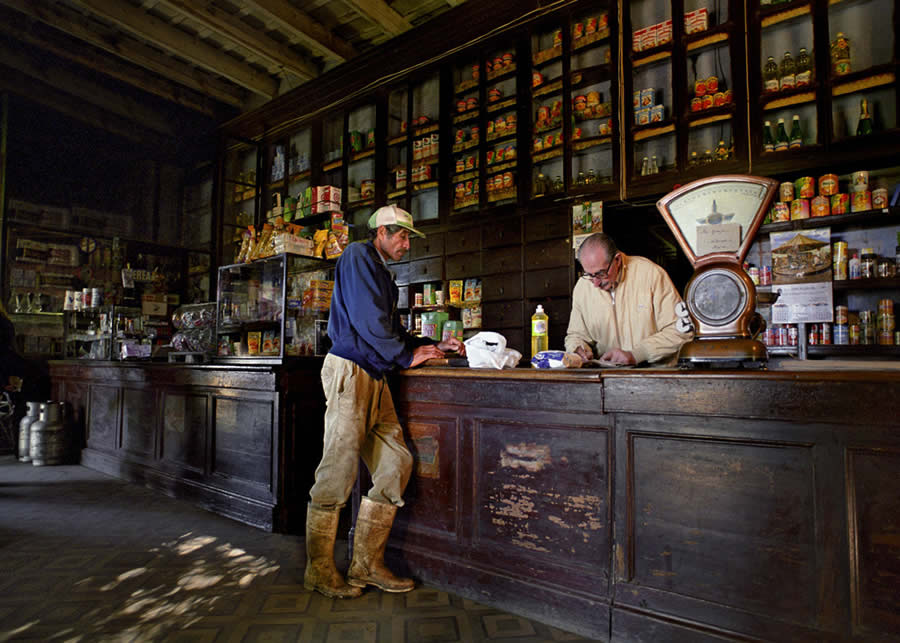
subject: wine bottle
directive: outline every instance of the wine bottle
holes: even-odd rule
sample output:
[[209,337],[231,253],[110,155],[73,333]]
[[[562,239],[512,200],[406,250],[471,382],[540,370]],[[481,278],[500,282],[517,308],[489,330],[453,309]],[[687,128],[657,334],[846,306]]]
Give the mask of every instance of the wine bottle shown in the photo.
[[796,82],[796,70],[794,61],[789,51],[785,52],[785,53],[781,63],[780,72],[780,89],[783,90],[795,88]]
[[763,70],[764,90],[767,93],[779,91],[779,69],[774,57],[769,56]]
[[777,131],[775,139],[775,146],[774,148],[776,152],[789,150],[789,139],[785,128],[784,119],[779,117],[777,124]]
[[789,149],[796,149],[802,147],[803,143],[803,137],[802,130],[800,125],[799,116],[795,114],[792,121],[792,125],[789,137]]
[[771,121],[764,121],[763,142],[763,152],[773,152],[775,148],[775,142],[771,130]]
[[812,66],[809,54],[805,48],[800,48],[795,67],[796,67],[796,72],[795,83],[797,87],[802,87],[809,86],[812,82]]
[[863,136],[873,134],[873,129],[872,119],[868,109],[868,103],[866,99],[861,99],[860,106],[860,113],[856,133],[857,136]]

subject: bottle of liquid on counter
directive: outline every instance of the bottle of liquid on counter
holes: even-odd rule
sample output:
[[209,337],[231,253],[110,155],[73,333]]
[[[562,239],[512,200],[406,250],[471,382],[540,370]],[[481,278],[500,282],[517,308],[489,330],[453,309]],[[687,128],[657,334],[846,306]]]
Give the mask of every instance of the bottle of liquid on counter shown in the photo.
[[763,152],[773,152],[775,148],[775,142],[771,130],[771,121],[764,121],[763,142]]
[[785,128],[784,119],[779,117],[778,122],[774,148],[776,152],[789,150],[789,139]]
[[806,48],[800,48],[796,63],[796,72],[795,83],[797,87],[802,87],[809,86],[812,82],[812,67],[811,60]]
[[872,119],[868,109],[868,103],[866,99],[861,99],[860,106],[860,113],[856,133],[857,136],[863,136],[872,134],[873,130]]
[[532,357],[539,352],[548,350],[548,317],[544,311],[543,306],[538,304],[535,312],[531,319],[531,353]]
[[773,92],[777,92],[779,89],[779,68],[773,56],[769,56],[764,66],[763,72],[764,90],[766,93]]
[[797,149],[803,146],[803,136],[798,115],[794,114],[792,121],[792,125],[789,137],[789,149]]
[[781,63],[780,72],[780,89],[782,90],[793,89],[796,85],[796,72],[795,63],[789,51],[785,52],[785,53]]

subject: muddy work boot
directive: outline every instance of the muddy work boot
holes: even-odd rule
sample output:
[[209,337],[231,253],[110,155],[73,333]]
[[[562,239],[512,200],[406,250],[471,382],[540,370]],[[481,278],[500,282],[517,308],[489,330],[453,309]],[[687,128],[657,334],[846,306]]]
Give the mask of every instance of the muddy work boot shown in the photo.
[[330,598],[352,598],[360,596],[362,592],[360,588],[348,585],[341,574],[337,571],[334,561],[334,547],[339,518],[339,509],[322,509],[308,504],[306,528],[306,542],[307,562],[304,577],[304,587],[309,590],[314,590]]
[[396,513],[397,507],[393,505],[375,502],[364,496],[361,502],[355,530],[352,561],[348,573],[348,583],[360,588],[370,584],[387,592],[398,593],[411,591],[414,587],[413,579],[396,577],[384,564],[384,555],[387,542]]

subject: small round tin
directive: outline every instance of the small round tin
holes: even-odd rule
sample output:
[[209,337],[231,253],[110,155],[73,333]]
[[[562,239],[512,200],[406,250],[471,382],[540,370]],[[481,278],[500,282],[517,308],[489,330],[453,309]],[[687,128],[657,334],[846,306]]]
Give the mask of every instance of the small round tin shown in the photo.
[[707,92],[707,88],[706,79],[702,79],[698,78],[695,82],[694,88],[695,96],[699,97],[703,97]]
[[722,92],[718,92],[713,95],[713,107],[720,107],[726,105],[726,95]]
[[779,194],[781,202],[790,202],[794,200],[795,194],[795,188],[794,183],[790,182],[782,182],[779,187]]
[[719,84],[718,77],[713,75],[706,79],[706,89],[707,93],[714,94],[718,92],[719,88]]
[[851,212],[864,212],[872,209],[872,194],[867,190],[854,192],[852,195],[851,202]]
[[808,199],[795,199],[790,206],[791,211],[790,220],[806,219],[810,217],[810,204]]
[[836,305],[834,313],[834,323],[840,325],[847,325],[849,318],[849,308],[845,305]]
[[773,208],[773,222],[784,222],[790,220],[790,207],[788,203],[782,202],[776,202]]
[[845,214],[848,212],[849,202],[849,195],[845,193],[839,193],[831,196],[831,214],[836,215],[841,214]]
[[819,178],[819,193],[824,196],[831,196],[837,194],[839,184],[837,175],[833,174],[825,174]]
[[801,177],[795,181],[795,192],[798,197],[810,199],[815,196],[816,184],[814,177]]
[[830,215],[830,199],[826,196],[815,196],[811,202],[811,217],[821,217]]
[[869,175],[868,171],[857,171],[852,174],[851,185],[851,192],[865,191],[868,190],[869,180]]
[[888,207],[888,190],[885,188],[879,188],[872,191],[872,209],[883,209]]
[[703,109],[702,102],[702,98],[698,97],[695,97],[691,100],[690,107],[691,112],[698,112]]

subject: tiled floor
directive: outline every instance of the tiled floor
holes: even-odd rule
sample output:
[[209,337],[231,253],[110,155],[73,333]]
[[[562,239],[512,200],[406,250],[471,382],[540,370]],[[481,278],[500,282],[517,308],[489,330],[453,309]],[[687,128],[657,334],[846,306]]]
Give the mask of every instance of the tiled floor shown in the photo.
[[[406,594],[388,594],[369,588],[360,598],[346,601],[332,600],[302,588],[303,539],[257,530],[143,488],[77,466],[34,467],[4,455],[0,459],[0,640],[80,642],[109,641],[169,641],[183,643],[300,641],[305,642],[497,642],[582,641],[586,639],[425,586]],[[339,546],[338,559],[345,560],[346,546]]]

